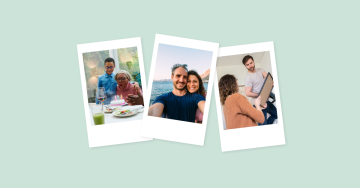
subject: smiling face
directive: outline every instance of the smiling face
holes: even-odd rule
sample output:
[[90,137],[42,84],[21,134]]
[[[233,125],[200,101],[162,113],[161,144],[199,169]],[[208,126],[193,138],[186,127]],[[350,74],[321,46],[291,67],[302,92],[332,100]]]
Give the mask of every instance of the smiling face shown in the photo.
[[255,65],[254,61],[250,58],[245,64],[245,67],[251,72],[253,72],[255,69]]
[[180,67],[178,68],[173,72],[175,73],[171,76],[171,80],[172,78],[174,88],[178,90],[184,90],[186,86],[187,82],[188,73],[187,72],[184,68]]
[[190,75],[188,78],[187,85],[187,90],[191,93],[196,93],[199,89],[199,82],[198,78],[194,75]]
[[113,73],[115,66],[114,62],[105,62],[105,67],[104,65],[107,74],[109,75]]
[[117,83],[119,88],[122,89],[124,89],[127,85],[129,81],[124,73],[121,73],[117,75],[116,80]]

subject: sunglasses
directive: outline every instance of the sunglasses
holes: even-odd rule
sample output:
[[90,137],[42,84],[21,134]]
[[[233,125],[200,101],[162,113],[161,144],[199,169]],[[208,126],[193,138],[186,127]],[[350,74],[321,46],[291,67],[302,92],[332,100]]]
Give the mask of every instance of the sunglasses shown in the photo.
[[113,69],[114,67],[113,66],[107,67],[109,66],[104,67],[107,69]]

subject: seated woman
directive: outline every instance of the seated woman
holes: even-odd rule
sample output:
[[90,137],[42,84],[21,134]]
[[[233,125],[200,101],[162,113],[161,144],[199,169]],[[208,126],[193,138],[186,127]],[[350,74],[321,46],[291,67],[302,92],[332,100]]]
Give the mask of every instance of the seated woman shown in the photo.
[[265,119],[261,109],[266,109],[266,104],[264,108],[260,107],[260,97],[254,100],[255,109],[246,98],[246,97],[238,93],[239,90],[236,78],[232,75],[227,74],[222,77],[219,82],[219,86],[220,100],[223,107],[223,111],[225,119],[227,129],[241,128],[246,127],[257,126],[256,122],[263,123]]
[[136,82],[133,84],[130,83],[131,77],[130,73],[125,70],[120,70],[115,76],[115,80],[117,83],[116,91],[116,95],[120,96],[130,104],[128,105],[133,105],[131,100],[127,100],[129,96],[134,96],[141,95],[142,97],[142,91],[141,89]]
[[[200,76],[196,71],[192,70],[191,69],[188,73],[187,90],[191,93],[196,93],[201,95],[205,97],[206,99],[206,93],[202,80]],[[195,119],[195,123],[202,123],[203,117],[203,113],[198,109],[197,108]]]

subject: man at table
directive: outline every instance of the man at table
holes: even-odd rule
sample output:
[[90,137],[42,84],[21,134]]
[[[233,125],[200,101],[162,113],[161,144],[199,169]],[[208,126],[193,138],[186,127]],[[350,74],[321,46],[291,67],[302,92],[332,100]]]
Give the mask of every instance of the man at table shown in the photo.
[[[248,55],[244,57],[242,61],[245,66],[248,70],[247,74],[245,78],[245,93],[247,97],[252,97],[253,99],[257,98],[261,89],[267,74],[262,68],[255,68],[255,63],[252,56]],[[277,119],[277,109],[271,102],[267,101],[267,107],[261,111],[264,113],[265,120],[263,124],[258,123],[260,124],[257,125],[264,125],[273,124],[274,120]],[[268,112],[270,115],[270,117],[267,117]]]
[[[117,82],[115,80],[115,75],[113,72],[115,68],[115,62],[113,58],[112,58],[109,57],[104,60],[104,64],[105,72],[103,75],[99,76],[98,81],[97,87],[104,87],[107,95],[106,101],[105,99],[104,104],[110,104],[112,98],[116,93]],[[97,99],[96,97],[96,103],[99,104],[100,104],[100,100],[99,102]]]
[[161,117],[178,120],[191,122],[195,122],[196,109],[199,109],[203,114],[205,103],[205,99],[202,95],[195,93],[190,93],[186,90],[188,75],[187,64],[175,64],[172,68],[172,73],[171,78],[173,82],[173,91],[162,95],[158,96],[153,103],[153,105],[149,107],[148,115],[150,116]]

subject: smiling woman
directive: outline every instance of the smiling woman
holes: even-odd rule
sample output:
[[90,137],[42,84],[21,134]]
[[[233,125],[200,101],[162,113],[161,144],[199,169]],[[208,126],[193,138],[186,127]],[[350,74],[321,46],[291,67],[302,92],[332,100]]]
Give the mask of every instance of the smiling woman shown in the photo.
[[[194,70],[190,70],[188,73],[187,89],[189,93],[196,93],[201,95],[205,97],[203,98],[206,98],[206,93],[201,76],[195,71]],[[203,117],[203,113],[198,109],[197,109],[195,117],[195,122],[198,123],[202,123]]]
[[206,95],[205,87],[204,87],[202,79],[200,75],[194,70],[190,70],[188,73],[188,79],[187,88],[190,93],[196,93],[200,94],[205,97]]

